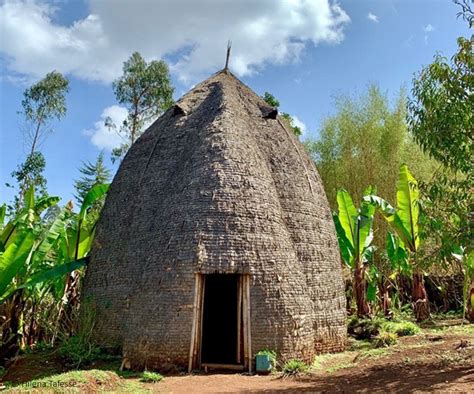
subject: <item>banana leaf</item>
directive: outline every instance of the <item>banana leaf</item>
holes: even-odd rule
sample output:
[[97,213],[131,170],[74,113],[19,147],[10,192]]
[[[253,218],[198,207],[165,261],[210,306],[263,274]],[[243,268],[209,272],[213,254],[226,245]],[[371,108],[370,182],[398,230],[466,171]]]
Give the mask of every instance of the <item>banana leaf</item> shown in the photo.
[[349,194],[346,190],[342,189],[337,192],[338,215],[341,226],[345,233],[346,237],[349,241],[354,249],[356,248],[356,244],[355,240],[356,236],[356,224],[358,213],[351,198]]
[[13,279],[21,268],[25,265],[31,253],[34,243],[35,236],[31,228],[24,231],[17,234],[3,253],[0,254],[0,299],[4,293],[5,294]]

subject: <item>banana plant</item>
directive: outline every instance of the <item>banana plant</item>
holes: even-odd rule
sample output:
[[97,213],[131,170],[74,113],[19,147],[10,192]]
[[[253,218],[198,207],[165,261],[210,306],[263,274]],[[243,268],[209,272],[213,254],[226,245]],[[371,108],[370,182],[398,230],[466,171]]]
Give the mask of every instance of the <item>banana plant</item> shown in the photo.
[[425,289],[423,273],[417,260],[417,253],[419,250],[421,240],[419,235],[420,229],[420,207],[418,183],[409,170],[407,165],[403,164],[400,168],[398,177],[396,194],[397,208],[395,208],[382,198],[373,194],[364,197],[365,201],[375,205],[397,235],[400,240],[397,245],[397,253],[399,248],[404,249],[408,256],[408,260],[410,265],[406,267],[406,271],[410,272],[413,280],[412,293],[412,299],[415,315],[418,321],[426,320],[430,317],[428,297]]
[[[96,223],[96,216],[89,220],[88,213],[92,206],[108,192],[109,184],[99,184],[92,187],[90,191],[85,196],[80,211],[77,215],[72,215],[65,230],[62,234],[59,243],[59,254],[61,259],[67,264],[76,264],[81,261],[85,261],[91,247],[95,233]],[[71,321],[71,315],[78,304],[79,300],[79,293],[78,291],[81,274],[81,270],[70,270],[67,274],[62,298],[63,302],[60,313],[60,320],[65,321]],[[68,208],[72,209],[72,205]]]
[[[7,224],[3,225],[6,209],[2,205],[0,212],[0,304],[9,302],[9,310],[15,311],[15,316],[9,316],[9,324],[3,327],[2,338],[10,338],[0,347],[0,357],[13,356],[18,346],[18,332],[22,309],[25,301],[38,287],[42,288],[41,294],[55,282],[62,281],[63,287],[67,289],[71,273],[85,265],[87,255],[90,249],[94,233],[95,223],[87,223],[87,210],[108,191],[108,185],[97,185],[86,195],[80,211],[77,215],[72,212],[72,206],[65,206],[51,221],[45,221],[41,216],[44,210],[57,204],[59,197],[47,197],[35,201],[33,186],[29,188],[24,197],[24,206]],[[61,279],[67,274],[66,280]]]
[[[375,207],[369,202],[363,201],[359,209],[356,208],[350,195],[346,190],[342,189],[337,192],[338,213],[333,214],[341,255],[344,261],[353,272],[354,278],[354,291],[356,300],[358,316],[363,317],[370,315],[369,297],[372,301],[375,297],[376,286],[372,280],[367,286],[366,273],[366,265],[372,258],[375,247],[371,245],[373,238],[373,222]],[[368,195],[374,192],[373,187],[366,190],[365,194]],[[375,275],[371,270],[371,278]]]
[[461,263],[462,270],[464,279],[463,282],[463,316],[467,317],[468,321],[474,324],[474,250],[467,251],[464,247],[460,246],[459,247],[455,247],[452,253],[452,256]]
[[401,240],[398,236],[389,231],[387,232],[386,247],[386,251],[388,259],[391,265],[391,269],[393,273],[389,278],[394,279],[400,273],[411,274],[411,267],[409,264],[407,251],[405,246]]

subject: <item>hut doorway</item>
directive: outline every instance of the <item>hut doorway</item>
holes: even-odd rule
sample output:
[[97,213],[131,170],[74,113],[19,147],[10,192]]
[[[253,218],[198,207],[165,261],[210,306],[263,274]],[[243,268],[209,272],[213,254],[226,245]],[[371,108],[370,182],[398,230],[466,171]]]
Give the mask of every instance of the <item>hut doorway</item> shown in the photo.
[[220,364],[224,365],[235,364],[239,364],[239,358],[240,349],[237,348],[238,326],[238,320],[241,320],[241,313],[238,309],[238,284],[239,276],[230,274],[214,274],[205,276],[205,285],[202,324],[201,360],[203,364]]
[[196,274],[193,329],[191,343],[189,365],[189,372],[194,368],[201,369],[216,368],[240,370],[247,369],[251,371],[250,355],[251,351],[250,342],[249,276],[236,274]]

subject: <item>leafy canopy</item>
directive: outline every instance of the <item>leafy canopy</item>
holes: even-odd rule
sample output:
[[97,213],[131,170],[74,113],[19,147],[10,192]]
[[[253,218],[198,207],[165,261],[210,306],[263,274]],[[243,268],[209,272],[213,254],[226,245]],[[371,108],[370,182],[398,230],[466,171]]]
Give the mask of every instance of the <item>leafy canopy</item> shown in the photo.
[[472,170],[474,126],[474,57],[471,40],[462,37],[458,39],[458,51],[452,58],[450,63],[445,57],[438,54],[434,57],[434,61],[423,69],[413,80],[412,97],[409,103],[409,115],[408,119],[413,137],[425,151],[452,170],[467,173]]
[[[286,113],[281,113],[280,115],[290,128],[297,137],[299,137],[302,135],[302,131],[300,127],[296,125],[296,124],[293,118],[290,114]],[[271,93],[267,92],[266,91],[262,97],[265,102],[269,105],[277,109],[279,108],[280,104],[280,103]]]
[[141,134],[145,125],[156,118],[169,108],[173,103],[172,97],[174,89],[171,84],[169,70],[167,64],[163,61],[156,61],[146,62],[142,56],[137,51],[123,64],[123,75],[113,82],[113,88],[117,101],[121,104],[125,105],[128,111],[128,115],[121,125],[115,125],[110,118],[106,118],[106,126],[117,131],[124,139],[124,143],[118,148],[114,149],[112,156],[113,160],[121,158]]
[[25,90],[22,102],[23,112],[26,120],[34,122],[35,124],[39,123],[43,124],[55,118],[59,120],[66,114],[66,108],[65,95],[69,89],[69,85],[68,80],[63,77],[62,74],[56,71],[51,71],[45,77],[29,88]]

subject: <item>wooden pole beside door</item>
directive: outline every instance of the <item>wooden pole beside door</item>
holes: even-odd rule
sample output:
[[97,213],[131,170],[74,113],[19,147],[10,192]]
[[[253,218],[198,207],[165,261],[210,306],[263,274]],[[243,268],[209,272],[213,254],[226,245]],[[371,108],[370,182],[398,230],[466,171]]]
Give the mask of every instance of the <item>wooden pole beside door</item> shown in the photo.
[[250,304],[250,275],[245,275],[246,279],[246,285],[245,289],[246,293],[247,305],[245,313],[247,314],[247,323],[248,321],[247,330],[248,351],[249,363],[249,373],[252,373],[253,360],[252,359],[252,352],[251,329],[251,325]]
[[244,366],[251,374],[252,370],[252,360],[251,337],[251,329],[250,306],[250,275],[242,275],[242,298],[243,332]]
[[190,350],[188,368],[188,373],[191,373],[195,360],[194,355],[196,343],[196,331],[198,316],[198,309],[199,287],[200,281],[199,274],[195,274],[195,279],[193,309],[193,316],[191,336]]
[[237,340],[236,359],[238,364],[242,363],[241,362],[241,341],[242,331],[241,333],[242,327],[241,321],[242,319],[242,277],[240,276],[238,277],[237,290]]

